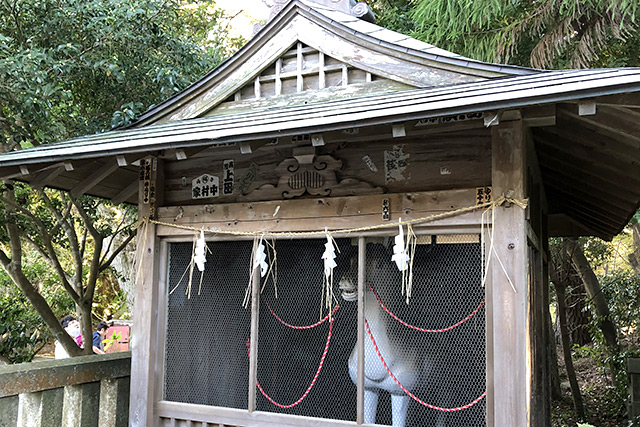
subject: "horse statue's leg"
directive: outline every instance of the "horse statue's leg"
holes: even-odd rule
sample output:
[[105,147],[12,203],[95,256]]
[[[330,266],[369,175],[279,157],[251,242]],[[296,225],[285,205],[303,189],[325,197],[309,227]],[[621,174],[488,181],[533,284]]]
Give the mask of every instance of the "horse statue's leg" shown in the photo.
[[392,414],[392,427],[405,427],[408,409],[410,401],[410,397],[405,394],[391,394]]
[[364,424],[375,424],[376,420],[377,407],[379,395],[379,389],[371,389],[365,388],[364,393]]

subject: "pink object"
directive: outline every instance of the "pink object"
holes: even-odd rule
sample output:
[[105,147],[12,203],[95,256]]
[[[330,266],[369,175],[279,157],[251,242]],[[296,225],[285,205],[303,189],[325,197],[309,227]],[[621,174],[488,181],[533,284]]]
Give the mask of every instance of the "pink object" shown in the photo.
[[[130,327],[127,325],[114,325],[108,328],[107,333],[103,341],[106,353],[113,353],[127,351],[129,350],[130,332]],[[107,344],[106,340],[112,340],[115,334],[119,337],[110,344]]]

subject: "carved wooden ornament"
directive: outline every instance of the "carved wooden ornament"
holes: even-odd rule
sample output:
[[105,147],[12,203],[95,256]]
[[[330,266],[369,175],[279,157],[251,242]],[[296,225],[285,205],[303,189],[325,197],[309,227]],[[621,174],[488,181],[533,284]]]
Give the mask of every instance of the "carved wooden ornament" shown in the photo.
[[334,158],[329,155],[323,155],[316,157],[314,154],[296,155],[281,162],[274,170],[279,177],[277,185],[266,184],[246,195],[241,196],[240,200],[267,200],[280,198],[289,199],[302,196],[306,194],[324,197],[381,193],[382,189],[354,179],[346,179],[338,181],[336,174],[342,167],[342,161]]

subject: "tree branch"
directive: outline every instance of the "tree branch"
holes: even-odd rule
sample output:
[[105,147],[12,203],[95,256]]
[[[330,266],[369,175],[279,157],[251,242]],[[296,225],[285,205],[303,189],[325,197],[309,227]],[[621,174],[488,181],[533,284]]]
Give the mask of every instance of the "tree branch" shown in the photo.
[[119,247],[115,249],[111,256],[105,261],[104,261],[100,267],[100,272],[101,272],[107,268],[113,261],[117,256],[133,239],[136,235],[135,234],[131,234],[123,243],[119,245]]
[[[82,282],[83,258],[78,246],[78,239],[76,231],[70,216],[65,216],[56,208],[51,200],[44,190],[36,190],[49,210],[56,219],[64,231],[69,243],[74,266],[74,273],[72,276],[71,285],[80,297],[82,294]],[[64,195],[61,191],[61,195],[64,199]]]
[[[80,296],[73,288],[67,279],[67,274],[60,262],[57,256],[50,236],[47,232],[46,228],[41,221],[25,208],[17,204],[13,198],[13,190],[9,189],[10,198],[0,197],[0,201],[6,203],[9,208],[13,210],[18,210],[31,219],[36,226],[52,261],[55,269],[61,279],[61,283],[65,289],[77,304],[80,300]],[[10,237],[10,241],[12,252],[12,264],[16,263],[21,270],[21,258],[20,233],[15,223],[8,223],[7,227]]]
[[85,227],[93,237],[94,241],[94,245],[93,254],[90,267],[89,276],[84,290],[82,294],[84,299],[88,301],[92,301],[96,285],[100,270],[100,261],[104,238],[94,226],[92,221],[77,198],[71,197],[71,199],[79,215],[82,219]]
[[123,217],[116,228],[116,230],[111,234],[111,238],[108,243],[107,247],[104,252],[105,252],[105,257],[106,257],[110,250],[116,236],[121,232],[132,227],[131,226],[130,224],[128,227],[122,227],[126,219],[124,215],[123,216]]

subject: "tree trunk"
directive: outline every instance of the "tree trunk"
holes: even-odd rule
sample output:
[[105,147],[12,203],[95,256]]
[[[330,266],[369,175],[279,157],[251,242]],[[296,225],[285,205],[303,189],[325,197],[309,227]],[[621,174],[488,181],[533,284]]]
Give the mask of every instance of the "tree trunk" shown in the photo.
[[560,327],[562,340],[563,354],[574,403],[577,415],[580,420],[585,420],[585,413],[581,394],[577,380],[575,370],[573,365],[569,332],[566,323],[566,315],[565,288],[561,281],[554,282],[557,298],[557,306],[560,323]]
[[591,315],[589,311],[585,310],[586,304],[586,292],[585,287],[578,273],[570,261],[561,267],[561,271],[568,272],[562,278],[566,293],[567,325],[570,335],[571,341],[573,345],[583,346],[592,342],[592,338],[589,329],[589,324],[591,320]]
[[633,250],[633,252],[629,254],[628,259],[631,266],[636,274],[636,275],[640,276],[640,223],[632,225]]
[[581,248],[574,239],[565,238],[563,245],[565,251],[571,258],[572,262],[584,284],[588,295],[592,301],[596,312],[598,323],[602,331],[607,346],[611,356],[616,355],[619,350],[616,327],[610,318],[610,313],[608,303],[602,291],[598,280],[590,266]]
[[553,400],[560,400],[562,397],[560,382],[557,350],[552,318],[551,320],[550,318],[548,331],[549,339],[549,344],[547,348],[547,356],[549,361],[550,373],[551,395]]
[[92,303],[84,299],[81,304],[76,305],[76,313],[80,324],[83,341],[83,346],[81,353],[85,355],[89,355],[93,354],[92,345],[92,333],[93,333],[91,313]]

